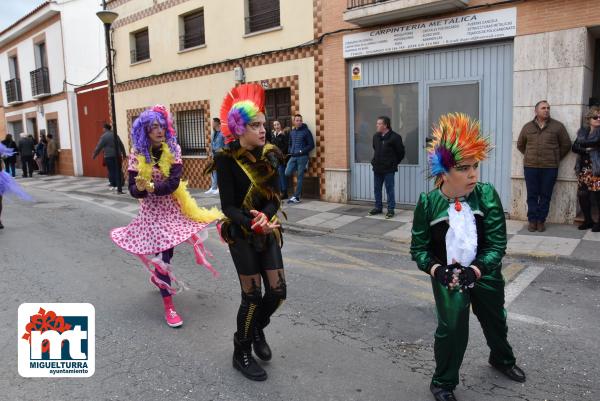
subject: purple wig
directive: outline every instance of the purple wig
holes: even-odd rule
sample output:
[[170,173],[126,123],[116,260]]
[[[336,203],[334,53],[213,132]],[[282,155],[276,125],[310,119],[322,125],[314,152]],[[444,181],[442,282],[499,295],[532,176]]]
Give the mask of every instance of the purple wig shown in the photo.
[[142,112],[133,124],[131,135],[135,151],[145,156],[146,162],[151,162],[151,157],[149,152],[151,144],[148,135],[154,122],[158,122],[161,128],[165,129],[165,137],[171,153],[175,154],[177,143],[176,133],[174,129],[171,117],[165,107],[161,105],[157,105]]

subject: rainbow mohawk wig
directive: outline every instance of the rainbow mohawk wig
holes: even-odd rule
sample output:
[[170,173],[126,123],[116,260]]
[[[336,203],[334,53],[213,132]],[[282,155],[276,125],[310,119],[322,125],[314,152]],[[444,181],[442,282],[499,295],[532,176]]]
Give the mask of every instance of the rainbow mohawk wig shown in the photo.
[[232,89],[225,97],[221,107],[220,116],[222,124],[222,130],[226,144],[230,143],[234,141],[245,132],[246,126],[259,112],[264,113],[265,95],[264,89],[259,84],[243,84]]
[[465,114],[459,113],[452,113],[441,116],[438,125],[434,126],[432,134],[433,139],[427,147],[428,159],[431,177],[437,177],[436,184],[438,184],[442,174],[448,173],[452,167],[458,164],[461,160],[473,158],[479,161],[484,160],[491,149],[489,139],[481,136],[480,128],[480,124],[477,120],[473,120]]

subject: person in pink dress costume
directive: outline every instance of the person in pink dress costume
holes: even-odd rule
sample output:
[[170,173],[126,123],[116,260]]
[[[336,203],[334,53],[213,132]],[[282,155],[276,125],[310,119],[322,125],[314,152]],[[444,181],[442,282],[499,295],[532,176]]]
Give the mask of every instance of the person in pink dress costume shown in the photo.
[[213,256],[205,250],[203,243],[206,239],[208,226],[224,216],[216,208],[210,209],[200,208],[187,190],[185,181],[181,180],[183,169],[180,147],[177,143],[176,135],[170,115],[164,106],[158,105],[144,111],[134,122],[131,134],[133,145],[128,164],[129,190],[132,196],[140,200],[138,216],[127,226],[113,229],[110,234],[116,245],[139,258],[150,273],[150,281],[159,288],[163,300],[166,323],[172,327],[179,327],[184,323],[177,313],[173,304],[172,296],[185,287],[173,274],[171,264],[174,248],[185,241],[193,246],[197,263],[204,266],[217,278],[218,274],[207,260],[206,256]]

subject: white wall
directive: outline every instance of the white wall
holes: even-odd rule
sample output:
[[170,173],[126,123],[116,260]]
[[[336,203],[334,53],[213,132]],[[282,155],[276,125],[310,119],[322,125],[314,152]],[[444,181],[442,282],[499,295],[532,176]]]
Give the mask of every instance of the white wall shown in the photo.
[[[46,46],[48,61],[48,65],[50,85],[51,94],[59,93],[64,90],[63,83],[65,79],[63,53],[61,25],[60,20],[46,29]],[[29,39],[31,48],[30,53],[32,58],[34,54],[34,46],[31,38]],[[35,61],[33,58],[33,66],[31,70],[35,69]],[[28,92],[31,94],[31,85],[30,83]]]
[[[140,77],[236,58],[245,55],[295,46],[312,40],[314,36],[313,11],[313,2],[308,0],[297,1],[289,0],[280,0],[280,17],[281,29],[265,32],[251,36],[245,35],[245,0],[188,0],[174,6],[169,6],[172,2],[168,0],[131,0],[114,9],[119,15],[118,22],[137,12],[150,8],[154,5],[166,5],[161,11],[131,23],[120,26],[115,31],[113,38],[116,51],[116,75],[119,82]],[[179,51],[179,16],[200,8],[204,8],[204,16],[206,47],[189,51]],[[139,30],[148,27],[150,54],[150,61],[131,65],[130,52],[132,48],[130,41],[131,33]]]
[[[64,58],[66,73],[66,79],[69,83],[80,84],[87,83],[99,73],[106,65],[105,39],[103,25],[96,15],[97,11],[101,10],[100,1],[96,0],[72,0],[68,1],[59,1],[63,34]],[[98,82],[108,79],[105,71],[92,82]],[[69,90],[72,90],[72,86],[68,86]]]
[[37,122],[40,123],[40,128],[42,127],[47,130],[45,116],[47,113],[56,112],[58,113],[58,125],[60,140],[60,145],[61,149],[71,149],[72,147],[70,137],[69,124],[67,106],[67,100],[57,101],[58,102],[49,103],[44,105],[44,113],[43,120]]
[[27,128],[25,114],[36,111],[38,131],[45,129],[47,134],[46,115],[47,113],[58,112],[59,140],[61,149],[71,149],[71,143],[68,114],[67,109],[67,100],[61,100],[56,102],[48,103],[43,105],[43,113],[39,113],[38,106],[34,106],[11,112],[6,112],[5,116],[8,118],[15,115],[22,115],[23,127],[27,134],[34,134],[31,132],[27,132]]
[[60,121],[61,138],[64,132],[70,136],[69,143],[72,150],[74,174],[78,176],[83,174],[83,169],[77,109],[77,99],[74,91],[75,85],[88,84],[107,80],[107,72],[102,70],[106,65],[106,53],[104,31],[103,25],[96,15],[97,11],[101,10],[100,2],[96,0],[58,0],[61,14],[61,21],[65,71],[67,84],[66,85],[68,106],[65,125]]
[[63,59],[62,39],[60,22],[57,21],[45,29],[40,31],[34,35],[27,38],[8,49],[0,55],[0,76],[2,80],[2,90],[4,106],[7,105],[5,82],[11,79],[9,69],[8,52],[16,48],[19,70],[19,77],[21,81],[22,102],[33,100],[31,86],[30,72],[37,69],[35,62],[33,38],[41,33],[45,33],[50,85],[50,91],[52,95],[63,91],[63,82],[65,78]]
[[[527,194],[523,170],[523,155],[515,148],[523,124],[534,119],[534,104],[540,100],[547,100],[551,107],[551,117],[564,124],[572,140],[576,138],[577,131],[581,125],[587,102],[591,95],[593,63],[593,39],[585,27],[515,37],[514,45],[515,53],[513,80],[513,141],[512,164],[512,197],[511,218],[526,220],[527,216],[526,200]],[[574,153],[570,153],[561,161],[557,182],[554,188],[548,221],[555,223],[571,223],[576,216],[577,200],[577,182],[574,171],[576,158]]]
[[[207,75],[190,79],[171,82],[164,84],[115,93],[115,99],[118,134],[126,145],[129,141],[127,129],[128,123],[126,115],[126,111],[130,109],[149,107],[157,103],[164,104],[169,108],[170,104],[202,100],[209,100],[210,108],[210,118],[219,117],[221,104],[225,95],[235,84],[233,71],[227,71],[222,73]],[[308,57],[302,59],[286,61],[262,66],[247,68],[246,73],[247,82],[280,77],[298,75],[298,82],[299,110],[291,110],[303,115],[304,121],[314,134],[316,122],[314,80],[314,57]]]
[[70,140],[72,152],[74,173],[75,176],[79,176],[83,175],[82,152],[81,153],[80,133],[78,121],[77,98],[75,92],[71,91],[67,93],[67,98]]

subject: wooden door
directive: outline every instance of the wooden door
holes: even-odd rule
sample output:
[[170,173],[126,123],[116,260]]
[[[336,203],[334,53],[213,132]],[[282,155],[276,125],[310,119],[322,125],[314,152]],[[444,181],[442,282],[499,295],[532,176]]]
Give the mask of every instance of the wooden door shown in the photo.
[[283,128],[287,127],[292,128],[291,103],[291,93],[290,88],[280,88],[278,89],[271,89],[266,91],[265,105],[267,122],[267,131],[270,133],[272,129],[272,122],[278,120],[281,124]]
[[92,156],[93,152],[103,131],[103,124],[110,121],[108,109],[109,105],[108,100],[108,91],[107,87],[101,87],[77,93],[77,101],[80,139],[83,170],[83,175],[93,177],[107,177],[107,169],[102,165],[103,157],[102,153],[93,161]]

